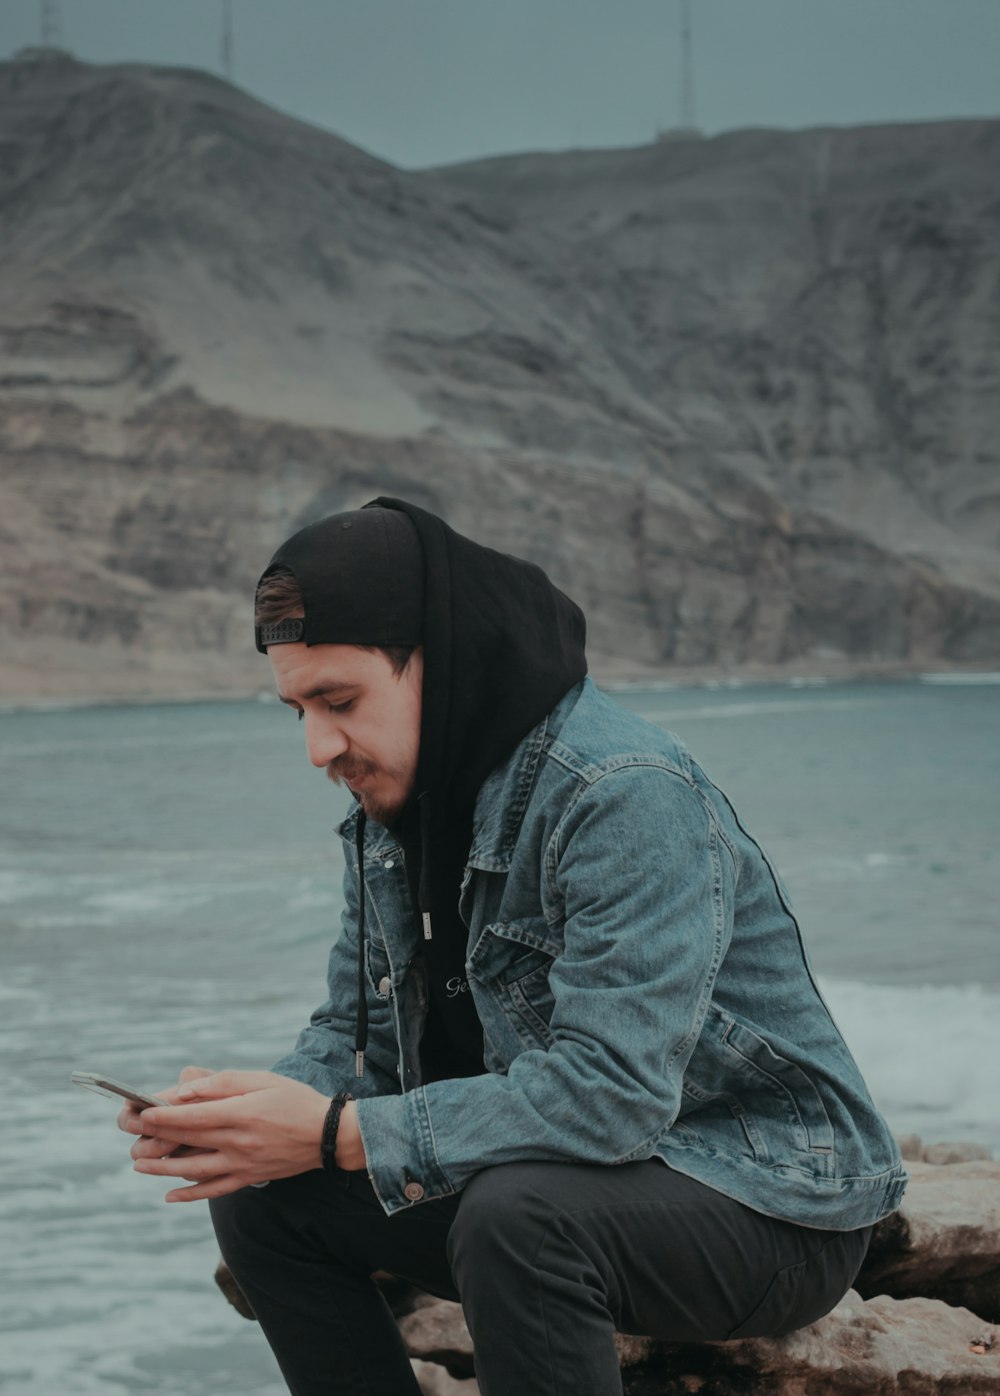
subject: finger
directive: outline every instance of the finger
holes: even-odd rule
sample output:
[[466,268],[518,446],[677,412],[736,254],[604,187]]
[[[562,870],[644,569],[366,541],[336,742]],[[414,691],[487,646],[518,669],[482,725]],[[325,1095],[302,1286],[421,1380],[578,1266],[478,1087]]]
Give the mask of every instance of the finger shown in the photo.
[[232,1127],[236,1122],[225,1098],[201,1103],[161,1108],[150,1107],[142,1113],[141,1122],[142,1132],[148,1135],[170,1139],[175,1142],[196,1142],[201,1146],[202,1140],[191,1141],[189,1136],[207,1130],[215,1132]]
[[189,1066],[182,1069],[178,1076],[177,1082],[164,1090],[157,1092],[159,1098],[169,1103],[174,1104],[181,1100],[190,1098],[187,1094],[188,1088],[192,1082],[213,1077],[217,1077],[223,1074],[209,1069],[196,1066]]
[[130,1149],[130,1155],[135,1159],[146,1157],[161,1157],[169,1152],[176,1146],[172,1143],[158,1138],[143,1136],[134,1142]]
[[219,1074],[213,1069],[200,1067],[191,1065],[193,1066],[186,1066],[179,1074],[179,1083],[185,1083],[193,1080]]
[[193,1182],[198,1182],[219,1174],[224,1165],[228,1170],[232,1165],[215,1151],[204,1151],[178,1158],[169,1155],[156,1158],[141,1158],[134,1161],[133,1168],[136,1172],[171,1178],[178,1177]]
[[135,1133],[140,1132],[138,1124],[139,1111],[132,1102],[126,1102],[115,1119],[118,1129],[124,1132]]
[[205,1180],[188,1187],[173,1189],[166,1194],[165,1202],[185,1202],[216,1198],[241,1189],[247,1186],[247,1180],[231,1174],[224,1174]]
[[145,1128],[143,1123],[142,1114],[142,1107],[138,1107],[134,1115],[128,1118],[120,1127],[130,1134],[151,1136],[154,1131],[150,1128]]
[[167,1156],[180,1157],[188,1157],[194,1154],[216,1152],[210,1149],[197,1148],[184,1144],[178,1146],[175,1142],[159,1138],[152,1138],[143,1136],[135,1142],[129,1151],[133,1159],[146,1158],[158,1158]]
[[170,1098],[177,1104],[193,1101],[226,1098],[273,1087],[284,1079],[270,1072],[228,1070],[188,1081],[173,1090]]
[[188,1089],[188,1084],[179,1080],[177,1083],[164,1090],[157,1093],[159,1099],[168,1104],[176,1104],[180,1100],[190,1098],[183,1094]]
[[190,1136],[178,1140],[168,1135],[157,1135],[157,1149],[138,1149],[132,1154],[133,1158],[147,1157],[156,1158],[171,1157],[175,1159],[181,1159],[203,1154],[217,1153],[224,1150],[231,1153],[233,1144],[238,1145],[243,1136],[230,1131],[206,1132],[201,1134],[194,1143]]

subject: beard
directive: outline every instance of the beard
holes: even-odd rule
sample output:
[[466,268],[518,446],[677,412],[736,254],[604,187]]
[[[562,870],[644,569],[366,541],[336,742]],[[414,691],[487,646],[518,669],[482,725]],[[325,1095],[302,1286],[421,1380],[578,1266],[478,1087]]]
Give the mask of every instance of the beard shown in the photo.
[[326,771],[328,778],[338,785],[358,779],[377,775],[379,769],[374,761],[363,757],[348,757],[335,758],[328,764]]
[[[352,781],[380,775],[380,768],[369,758],[348,756],[336,759],[328,764],[326,771],[328,778],[336,785],[346,784],[350,787]],[[368,819],[385,826],[402,812],[406,800],[388,804],[381,802],[371,793],[362,789],[351,792]],[[385,772],[391,776],[395,773]]]

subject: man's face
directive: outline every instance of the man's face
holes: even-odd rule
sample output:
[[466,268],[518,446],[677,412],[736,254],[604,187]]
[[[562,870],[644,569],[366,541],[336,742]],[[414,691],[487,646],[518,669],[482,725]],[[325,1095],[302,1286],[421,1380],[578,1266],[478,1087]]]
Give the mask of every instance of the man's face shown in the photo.
[[397,676],[388,657],[379,651],[366,651],[351,645],[290,643],[269,646],[267,653],[274,672],[279,698],[297,711],[304,723],[307,751],[312,764],[326,769],[330,778],[349,787],[368,817],[382,824],[399,814],[413,790],[419,750],[423,664],[422,648],[416,648],[406,669]]

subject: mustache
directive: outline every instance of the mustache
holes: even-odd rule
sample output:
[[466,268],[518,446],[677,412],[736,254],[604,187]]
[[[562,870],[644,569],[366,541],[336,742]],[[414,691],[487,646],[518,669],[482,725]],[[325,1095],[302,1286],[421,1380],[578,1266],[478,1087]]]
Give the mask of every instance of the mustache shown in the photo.
[[327,765],[326,772],[329,779],[338,785],[345,781],[350,781],[357,778],[375,775],[378,769],[376,763],[368,758],[352,757],[347,757],[336,758]]

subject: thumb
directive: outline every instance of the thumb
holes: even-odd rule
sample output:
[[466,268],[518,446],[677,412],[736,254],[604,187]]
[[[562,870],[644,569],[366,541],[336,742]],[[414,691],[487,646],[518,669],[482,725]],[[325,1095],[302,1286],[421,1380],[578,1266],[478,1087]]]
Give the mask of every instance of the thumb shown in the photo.
[[270,1088],[284,1079],[271,1072],[226,1070],[186,1081],[174,1088],[168,1095],[175,1104],[183,1104],[201,1100],[227,1098]]
[[216,1074],[214,1069],[206,1068],[192,1065],[184,1067],[179,1074],[178,1081],[180,1085],[192,1080]]

